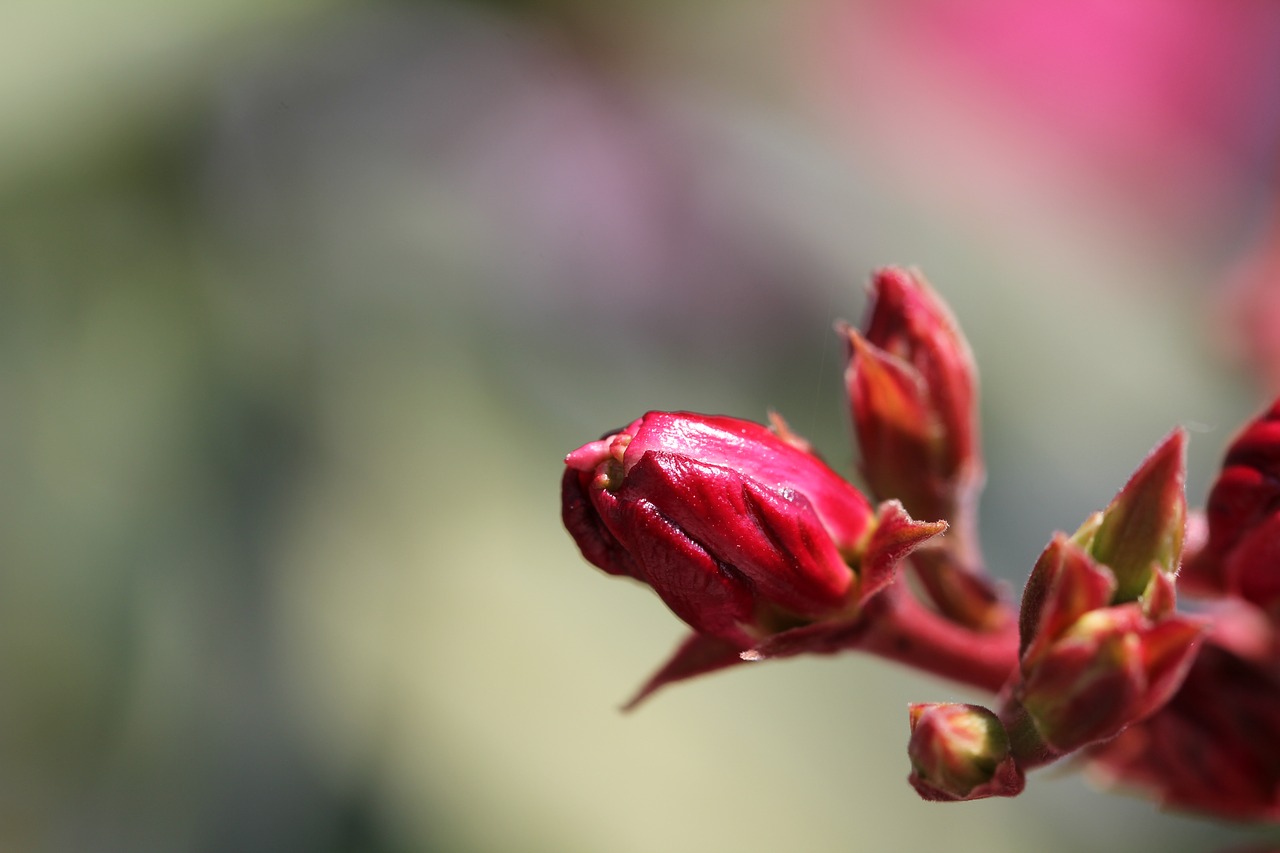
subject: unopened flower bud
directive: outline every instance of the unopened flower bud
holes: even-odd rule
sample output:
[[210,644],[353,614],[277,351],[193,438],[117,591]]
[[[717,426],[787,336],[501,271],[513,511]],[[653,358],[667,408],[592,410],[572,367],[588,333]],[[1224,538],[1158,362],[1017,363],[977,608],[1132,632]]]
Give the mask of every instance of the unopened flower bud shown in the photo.
[[925,591],[945,617],[976,631],[997,632],[1008,627],[1008,613],[1000,587],[984,571],[977,539],[977,499],[985,477],[978,436],[977,373],[969,347],[950,311],[918,271],[887,268],[874,273],[867,323],[861,333],[841,323],[837,327],[849,345],[845,381],[864,480],[879,499],[898,499],[913,517],[945,519],[952,526],[949,535],[920,550],[912,563]]
[[972,503],[985,476],[978,440],[976,371],[971,351],[946,305],[918,272],[887,267],[873,277],[871,310],[864,334],[845,326],[840,327],[850,344],[845,378],[864,477],[872,492],[881,499],[897,498],[914,517],[952,520]]
[[1061,754],[1110,737],[1154,712],[1173,695],[1194,658],[1202,628],[1198,622],[1168,613],[1164,603],[1169,592],[1161,585],[1152,590],[1152,608],[1136,602],[1107,607],[1116,585],[1109,570],[1092,559],[1081,546],[1059,533],[1042,554],[1026,587],[1021,616],[1022,682],[1016,694],[1046,744]]
[[896,564],[921,542],[945,529],[945,523],[913,522],[895,501],[874,510],[860,492],[809,451],[806,444],[780,425],[781,435],[759,424],[733,418],[653,411],[622,430],[568,454],[562,485],[563,522],[587,559],[608,573],[630,576],[651,586],[671,610],[695,630],[700,639],[685,645],[645,692],[665,682],[736,663],[736,653],[753,648],[763,637],[824,620],[853,619],[865,601],[893,579]]
[[938,801],[971,800],[994,796],[1014,796],[1022,790],[1023,778],[1011,756],[1009,738],[997,715],[982,706],[956,703],[922,703],[909,706],[911,735],[908,747],[912,770],[909,780],[923,799]]

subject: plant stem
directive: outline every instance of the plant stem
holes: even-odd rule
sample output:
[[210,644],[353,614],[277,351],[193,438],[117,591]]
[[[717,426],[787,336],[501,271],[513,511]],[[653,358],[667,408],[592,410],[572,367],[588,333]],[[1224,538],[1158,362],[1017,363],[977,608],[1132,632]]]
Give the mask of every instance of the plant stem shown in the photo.
[[1018,667],[1018,636],[1016,620],[1010,619],[997,631],[973,631],[921,605],[901,583],[895,583],[873,598],[860,620],[864,626],[853,647],[955,681],[998,693]]
[[941,613],[951,620],[975,631],[998,633],[1007,629],[1014,616],[1002,599],[997,583],[986,573],[972,512],[959,512],[946,535],[916,550],[909,559],[926,593]]

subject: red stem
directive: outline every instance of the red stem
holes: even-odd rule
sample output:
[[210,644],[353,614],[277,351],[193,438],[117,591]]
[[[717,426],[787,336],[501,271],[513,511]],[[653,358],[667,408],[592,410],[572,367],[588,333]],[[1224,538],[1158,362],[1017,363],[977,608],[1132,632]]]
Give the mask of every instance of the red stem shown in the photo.
[[955,623],[919,603],[900,581],[888,587],[870,601],[860,621],[865,627],[853,645],[859,649],[955,681],[997,693],[1017,670],[1019,645],[1016,620],[1008,619],[1003,628],[994,632],[973,631]]
[[1065,754],[1045,743],[1024,707],[1017,700],[1008,700],[999,715],[1009,737],[1011,750],[1015,762],[1021,770],[1026,771],[1055,761]]

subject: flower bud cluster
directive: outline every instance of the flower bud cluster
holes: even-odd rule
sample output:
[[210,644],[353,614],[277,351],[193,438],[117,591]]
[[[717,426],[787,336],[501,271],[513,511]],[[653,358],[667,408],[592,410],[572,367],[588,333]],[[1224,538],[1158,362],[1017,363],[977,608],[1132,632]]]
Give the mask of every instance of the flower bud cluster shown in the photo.
[[1202,540],[1186,558],[1181,580],[1188,592],[1210,598],[1211,628],[1180,689],[1151,718],[1092,750],[1090,770],[1106,784],[1145,790],[1167,807],[1241,819],[1280,821],[1280,404],[1280,400],[1245,427],[1229,446],[1221,472],[1209,492]]
[[[830,467],[776,415],[769,426],[731,417],[654,411],[567,454],[561,489],[562,520],[584,557],[601,570],[646,584],[692,631],[630,703],[670,683],[755,660],[859,649],[996,694],[991,709],[974,704],[922,703],[910,707],[909,782],[925,800],[956,801],[1020,794],[1027,771],[1072,753],[1082,753],[1097,776],[1116,784],[1145,788],[1166,805],[1235,817],[1280,820],[1280,400],[1232,443],[1204,516],[1189,515],[1185,495],[1186,432],[1175,430],[1151,452],[1110,503],[1071,534],[1056,533],[1034,565],[1016,611],[983,566],[976,511],[985,473],[980,446],[975,360],[951,312],[918,271],[888,268],[873,275],[869,316],[861,331],[839,324],[846,346],[845,386],[866,494]],[[1176,582],[1185,562],[1184,591],[1216,597],[1221,609],[1192,617],[1176,611]],[[917,584],[902,581],[902,567],[912,570]]]
[[[1011,796],[1021,791],[1024,771],[1113,737],[1159,710],[1178,689],[1195,657],[1203,625],[1175,612],[1174,574],[1178,567],[1187,513],[1183,488],[1185,433],[1176,430],[1150,454],[1106,509],[1090,517],[1073,536],[1057,533],[1036,562],[1025,588],[1019,618],[1019,670],[1002,693],[1005,700],[999,714],[980,709],[1002,727],[1013,767],[1002,769],[998,783],[993,763],[981,764],[991,775],[986,784],[948,788],[949,799],[974,799],[990,796]],[[917,780],[918,768],[912,782],[925,795]],[[913,726],[912,745],[919,739]]]
[[1107,508],[1089,519],[1072,538],[1058,533],[1035,564],[1025,588],[1020,616],[1020,682],[1014,694],[1051,751],[1064,753],[1110,738],[1162,706],[1179,686],[1192,660],[1202,628],[1198,622],[1174,613],[1174,574],[1178,567],[1186,513],[1183,483],[1184,432],[1176,431],[1151,454]]

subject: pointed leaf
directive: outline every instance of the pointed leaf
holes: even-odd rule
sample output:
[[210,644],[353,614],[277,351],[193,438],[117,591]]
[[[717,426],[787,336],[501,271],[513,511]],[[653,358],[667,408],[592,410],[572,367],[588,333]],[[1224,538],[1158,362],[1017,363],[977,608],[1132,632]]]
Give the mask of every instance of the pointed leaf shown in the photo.
[[743,662],[740,656],[741,647],[736,643],[703,634],[695,633],[685,638],[672,655],[622,707],[623,711],[630,711],[659,689],[668,684],[737,665]]
[[1180,617],[1171,617],[1161,621],[1142,635],[1143,658],[1148,682],[1146,697],[1139,718],[1147,717],[1166,704],[1182,684],[1199,650],[1200,642],[1207,626],[1199,621]]
[[1176,585],[1173,577],[1160,570],[1158,566],[1153,566],[1149,583],[1141,599],[1143,613],[1154,621],[1171,614],[1176,608]]
[[927,540],[945,531],[948,525],[945,521],[925,522],[914,521],[907,513],[900,502],[892,499],[880,505],[875,529],[859,564],[859,601],[864,602],[893,580],[900,561]]

